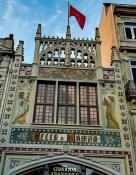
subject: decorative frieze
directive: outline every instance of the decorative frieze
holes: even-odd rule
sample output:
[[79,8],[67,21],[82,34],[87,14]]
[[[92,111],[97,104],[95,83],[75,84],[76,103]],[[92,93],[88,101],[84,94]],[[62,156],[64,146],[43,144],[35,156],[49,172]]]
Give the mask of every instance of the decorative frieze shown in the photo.
[[13,128],[11,132],[10,143],[23,144],[35,144],[62,145],[67,145],[86,146],[91,146],[110,147],[120,147],[121,145],[120,133],[118,132],[105,131],[87,130],[76,130],[68,129],[70,130],[58,129],[44,129],[24,128]]
[[91,70],[87,69],[89,70],[81,69],[72,69],[68,68],[62,69],[44,68],[40,68],[39,71],[39,76],[40,78],[55,79],[63,79],[72,80],[70,79],[75,80],[92,80],[96,79],[96,70],[92,69],[93,70],[89,69]]

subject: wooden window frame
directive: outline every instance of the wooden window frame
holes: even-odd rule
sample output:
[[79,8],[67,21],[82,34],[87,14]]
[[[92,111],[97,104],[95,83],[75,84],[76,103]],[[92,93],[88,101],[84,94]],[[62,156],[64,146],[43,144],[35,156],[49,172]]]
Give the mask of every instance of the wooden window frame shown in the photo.
[[[97,98],[98,100],[97,91],[97,86],[96,84],[88,83],[79,83],[79,111],[80,125],[85,125],[94,126],[99,125],[99,121],[98,110],[98,102]],[[96,105],[90,105],[89,102],[89,87],[95,87],[95,88],[96,96],[95,94],[96,100]],[[86,105],[82,104],[81,103],[80,98],[81,100],[80,87],[83,86],[88,87],[86,88],[87,90],[87,103]],[[97,117],[97,123],[98,124],[94,125],[91,124],[90,111],[91,108],[95,108],[96,109]],[[82,107],[85,108],[83,107],[87,108],[87,124],[82,124],[81,115],[81,109]]]
[[[77,87],[76,82],[71,82],[73,83],[69,82],[59,82],[58,85],[58,93],[57,108],[57,124],[59,124],[64,125],[62,124],[66,125],[64,124],[69,125],[75,125],[77,120],[76,117],[76,110],[77,106],[76,97],[77,93],[76,95],[76,85]],[[59,102],[59,93],[60,95],[59,90],[60,85],[65,85],[66,87],[66,103],[64,104],[62,103],[61,105]],[[68,86],[72,85],[71,86],[73,85],[74,87],[74,91],[75,93],[74,98],[75,104],[69,104],[68,101],[69,101],[68,96]],[[74,122],[75,123],[68,124],[68,107],[75,107],[75,114],[74,119],[75,117]],[[59,107],[64,107],[62,106],[66,107],[65,119],[65,123],[58,123],[59,121],[59,115],[58,117],[59,113]]]
[[[93,126],[98,126],[99,124],[98,105],[97,86],[97,84],[93,83],[79,82],[79,86],[77,82],[74,82],[60,81],[57,83],[54,81],[49,81],[39,80],[37,83],[37,88],[36,92],[35,105],[33,121],[34,124],[53,124],[54,120],[56,120],[56,124],[61,125],[77,125],[77,121],[78,123],[78,124],[84,126],[82,125]],[[53,100],[51,104],[49,101],[49,103],[45,100],[47,96],[48,92],[46,88],[48,87],[45,87],[44,91],[45,91],[43,96],[44,98],[44,102],[37,102],[38,96],[38,86],[39,84],[50,85],[50,84],[54,85],[53,88],[53,96]],[[74,104],[70,103],[69,104],[68,93],[68,86],[72,86],[73,85],[74,87]],[[81,104],[81,94],[80,90],[81,86],[82,86],[86,87],[87,93],[86,91],[87,103],[85,104]],[[60,98],[60,85],[65,86],[66,86],[66,95],[65,100],[64,102],[62,98],[62,103],[59,102]],[[94,96],[92,99],[92,104],[90,104],[89,95],[89,89],[90,87],[94,87],[95,89],[95,96],[93,91],[92,94],[93,92],[92,96]],[[52,116],[45,116],[46,108],[47,106],[51,106],[52,107],[51,112],[52,112]],[[83,116],[84,120],[82,122],[81,113],[81,109],[83,106],[83,109],[87,108],[87,119],[86,116]],[[43,106],[43,110],[41,113],[41,115],[37,115],[36,117],[36,106],[39,106]],[[65,107],[65,110],[59,111],[59,107]],[[68,112],[68,108],[71,107],[75,107],[71,109],[70,108],[70,112]],[[57,102],[55,105],[55,100],[57,94]],[[92,111],[92,121],[91,118],[91,109]],[[93,100],[95,100],[95,105],[93,104]],[[60,119],[59,116],[59,112],[63,112],[61,113],[60,114]],[[49,117],[52,117],[51,121],[50,121]],[[47,122],[46,123],[45,118],[47,118]],[[57,91],[55,90],[56,88],[57,85]],[[38,113],[40,114],[40,108],[39,111]],[[56,111],[54,114],[54,110]],[[71,113],[72,117],[70,115]],[[72,89],[71,92],[73,91]],[[93,110],[94,107],[94,112]],[[50,109],[49,112],[50,114]],[[77,89],[78,87],[78,91]],[[64,115],[63,113],[64,111]],[[71,124],[70,122],[71,120]]]
[[[36,96],[35,101],[35,105],[34,114],[33,121],[35,124],[52,124],[54,120],[54,109],[55,93],[55,82],[53,81],[38,81],[37,83]],[[47,90],[46,88],[48,87],[45,87],[44,98],[44,102],[40,103],[41,102],[37,102],[38,96],[38,86],[39,84],[50,85],[54,85],[53,96],[52,94],[53,98],[53,103],[47,103],[47,101],[45,100],[47,96],[48,92],[45,90]],[[47,106],[52,107],[52,121],[51,123],[49,122],[45,122],[45,118],[48,116],[45,116],[46,108]],[[42,122],[36,122],[36,120],[40,120],[38,119],[40,118],[36,119],[36,110],[37,108],[35,107],[39,105],[39,106],[43,106],[42,118]],[[49,116],[48,117],[49,119]]]

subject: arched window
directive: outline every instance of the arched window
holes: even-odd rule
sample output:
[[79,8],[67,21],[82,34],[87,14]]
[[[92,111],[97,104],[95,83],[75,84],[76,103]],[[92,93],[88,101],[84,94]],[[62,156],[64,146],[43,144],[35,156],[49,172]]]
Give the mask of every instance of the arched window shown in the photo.
[[89,59],[88,58],[88,54],[86,53],[84,53],[83,58],[85,60]]
[[47,58],[51,58],[52,57],[52,53],[53,52],[49,51],[47,53]]
[[81,51],[79,49],[77,52],[77,58],[80,59],[81,59]]
[[60,58],[61,56],[61,58],[65,58],[65,49],[63,48],[61,48]]
[[56,49],[54,51],[54,57],[59,57],[59,51],[60,50]]
[[75,58],[75,49],[73,47],[71,50],[71,55],[70,56],[71,58]]
[[45,58],[41,58],[40,61],[40,65],[45,65]]

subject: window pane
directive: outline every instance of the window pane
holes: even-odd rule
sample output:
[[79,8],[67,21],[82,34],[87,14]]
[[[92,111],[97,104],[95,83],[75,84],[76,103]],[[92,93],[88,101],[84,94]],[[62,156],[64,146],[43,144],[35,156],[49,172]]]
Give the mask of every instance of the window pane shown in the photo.
[[42,123],[43,113],[43,105],[36,105],[35,116],[35,123]]
[[88,124],[88,120],[87,107],[81,107],[80,110],[80,114],[81,118],[80,121],[81,119],[81,124],[87,125]]
[[65,104],[66,102],[66,85],[59,85],[59,104]]
[[136,65],[136,61],[134,60],[135,61],[130,61],[131,63],[131,65]]
[[40,103],[44,103],[45,87],[45,84],[38,84],[37,91],[37,101],[35,102]]
[[54,96],[54,85],[52,84],[46,84],[46,104],[53,104]]
[[53,115],[53,106],[45,106],[45,114],[44,123],[52,123]]
[[136,80],[136,68],[132,68],[133,80]]
[[75,86],[70,86],[69,84],[68,89],[68,104],[75,104]]
[[89,97],[88,95],[89,99],[89,105],[94,106],[96,106],[96,88],[94,87],[89,87]]
[[76,108],[74,107],[68,107],[67,121],[68,124],[74,124],[75,122],[75,116],[76,118],[75,114],[76,112]]
[[131,29],[127,27],[125,27],[126,35],[127,39],[132,39],[132,36]]
[[90,119],[90,123],[88,124],[93,125],[97,125],[98,123],[97,113],[97,109],[95,108],[90,108],[90,117],[89,115]]
[[125,25],[134,26],[136,26],[136,22],[124,22]]
[[87,87],[85,86],[80,86],[80,104],[83,105],[87,105]]
[[67,83],[65,84],[61,84],[59,85],[58,102],[59,102],[58,105],[58,124],[74,124],[76,120],[75,121],[76,115],[76,85],[72,83],[73,84]]
[[84,85],[80,86],[80,118],[81,124],[86,125],[96,125],[98,124],[97,117],[97,101],[96,90],[96,86],[91,85],[87,84],[88,85]]
[[34,121],[36,123],[52,123],[53,119],[53,112],[54,102],[54,98],[55,84],[51,83],[53,82],[40,81],[39,83],[38,81],[37,88],[37,92],[35,108]]
[[134,30],[134,39],[136,39],[136,28],[132,29]]
[[60,106],[58,109],[58,124],[65,124],[66,108],[65,106]]

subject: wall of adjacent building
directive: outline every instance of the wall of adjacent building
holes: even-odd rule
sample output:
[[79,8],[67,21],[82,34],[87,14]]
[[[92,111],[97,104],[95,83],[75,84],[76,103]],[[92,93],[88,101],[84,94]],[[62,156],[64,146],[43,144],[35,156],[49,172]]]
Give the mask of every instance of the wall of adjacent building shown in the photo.
[[100,33],[100,38],[102,42],[101,45],[101,52],[102,62],[102,66],[107,67],[109,67],[111,64],[111,50],[112,46],[116,46],[117,45],[117,41],[116,37],[114,21],[113,12],[113,7],[112,5],[108,5],[104,7],[103,12],[100,23],[99,27]]

